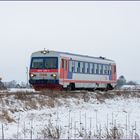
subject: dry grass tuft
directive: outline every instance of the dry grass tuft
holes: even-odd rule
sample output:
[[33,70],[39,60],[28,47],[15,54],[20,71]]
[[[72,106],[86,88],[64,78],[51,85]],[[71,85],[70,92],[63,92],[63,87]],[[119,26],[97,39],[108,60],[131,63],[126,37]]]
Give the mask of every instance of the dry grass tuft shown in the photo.
[[10,116],[7,110],[3,110],[0,114],[0,120],[7,121],[9,123],[15,122],[16,121],[12,118]]
[[25,103],[25,107],[27,108],[34,109],[38,109],[37,102],[38,101],[33,100],[29,100],[31,101],[27,100]]
[[47,101],[47,106],[50,107],[54,108],[55,106],[55,100],[51,98],[50,97]]
[[31,99],[31,95],[35,93],[28,92],[24,92],[20,91],[22,92],[17,92],[14,94],[14,98],[18,100],[27,100]]

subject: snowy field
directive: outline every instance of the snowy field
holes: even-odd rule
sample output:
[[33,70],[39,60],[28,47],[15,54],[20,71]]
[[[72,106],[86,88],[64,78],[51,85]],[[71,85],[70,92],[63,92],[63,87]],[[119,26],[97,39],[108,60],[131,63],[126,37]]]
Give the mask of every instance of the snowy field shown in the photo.
[[121,88],[121,89],[132,90],[140,90],[140,85],[123,85]]
[[[7,139],[15,138],[24,139],[45,139],[43,138],[79,139],[84,138],[89,139],[91,138],[100,139],[112,138],[135,139],[139,138],[140,132],[140,93],[134,93],[138,96],[131,96],[133,92],[129,93],[117,93],[119,95],[115,96],[112,90],[112,93],[107,94],[106,92],[90,92],[86,95],[78,93],[72,93],[77,95],[63,96],[59,96],[55,95],[55,97],[48,95],[35,95],[29,95],[23,96],[22,92],[17,95],[4,96],[0,98],[1,102],[0,103],[1,108],[0,111],[0,120],[1,124],[0,131],[0,139],[4,138]],[[104,98],[101,96],[104,95]]]
[[5,93],[7,90],[7,93],[20,92],[18,91],[23,92],[35,92],[35,90],[31,88],[9,88],[11,89],[4,90],[0,90],[0,93]]

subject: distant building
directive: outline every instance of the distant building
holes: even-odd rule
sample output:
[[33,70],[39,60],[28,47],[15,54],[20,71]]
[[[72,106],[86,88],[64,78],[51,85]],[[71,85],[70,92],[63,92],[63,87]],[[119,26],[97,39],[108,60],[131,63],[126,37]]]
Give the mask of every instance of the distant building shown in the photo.
[[7,88],[3,85],[5,84],[1,81],[2,79],[0,76],[0,90],[5,90]]

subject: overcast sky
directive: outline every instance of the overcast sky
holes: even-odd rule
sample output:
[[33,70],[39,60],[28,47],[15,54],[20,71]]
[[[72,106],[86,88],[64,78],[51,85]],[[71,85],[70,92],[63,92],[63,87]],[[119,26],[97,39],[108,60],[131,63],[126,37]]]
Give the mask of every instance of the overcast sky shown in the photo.
[[29,66],[30,60],[30,56],[32,52],[44,49],[44,48],[52,50],[64,51],[69,52],[94,56],[103,56],[107,58],[115,60],[117,64],[117,76],[124,75],[127,80],[140,80],[140,2],[94,2],[45,2],[0,2],[0,77],[2,77],[4,82],[5,81],[15,80],[20,81],[26,81],[26,66]]

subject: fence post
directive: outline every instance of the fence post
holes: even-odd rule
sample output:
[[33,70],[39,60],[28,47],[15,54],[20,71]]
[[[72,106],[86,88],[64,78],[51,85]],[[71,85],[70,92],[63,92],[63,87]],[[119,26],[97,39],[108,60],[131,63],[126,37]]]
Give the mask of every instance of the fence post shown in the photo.
[[1,127],[2,127],[2,140],[4,140],[4,130],[3,123]]

